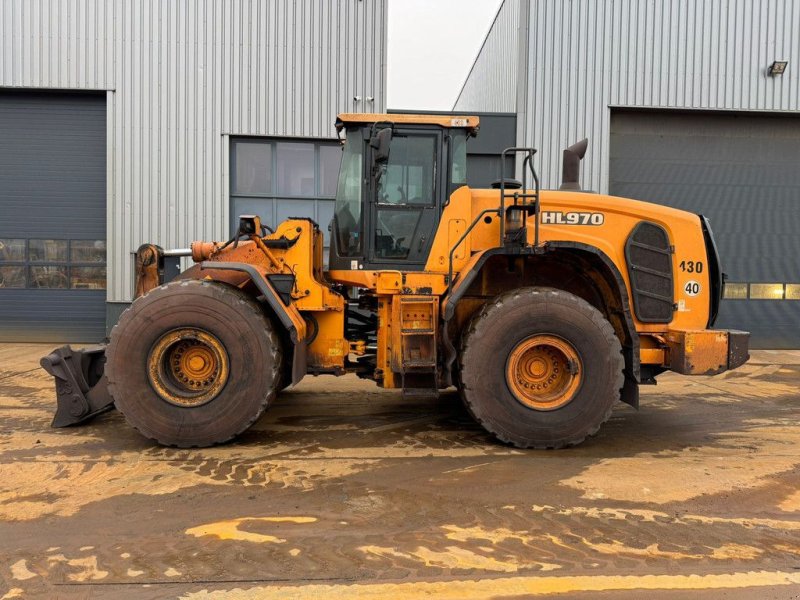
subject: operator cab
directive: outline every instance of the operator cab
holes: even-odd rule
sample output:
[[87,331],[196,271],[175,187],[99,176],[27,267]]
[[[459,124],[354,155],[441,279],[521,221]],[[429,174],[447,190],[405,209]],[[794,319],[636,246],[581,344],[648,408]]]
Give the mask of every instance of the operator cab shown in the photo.
[[468,137],[477,134],[478,118],[433,115],[369,114],[342,114],[336,121],[337,132],[345,134],[344,150],[338,184],[330,248],[329,266],[330,270],[387,269],[423,270],[444,207],[453,191],[466,184],[466,144]]

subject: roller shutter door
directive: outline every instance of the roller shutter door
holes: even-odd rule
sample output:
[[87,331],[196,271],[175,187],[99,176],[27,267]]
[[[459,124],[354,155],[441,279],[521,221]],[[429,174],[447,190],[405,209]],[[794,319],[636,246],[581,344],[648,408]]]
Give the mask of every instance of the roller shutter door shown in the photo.
[[706,215],[710,219],[728,281],[717,327],[750,330],[752,346],[758,348],[800,348],[800,116],[775,114],[644,111],[613,111],[611,121],[610,174],[610,193],[667,205]]
[[104,94],[61,93],[2,90],[0,94],[0,261],[0,341],[92,342],[102,340],[105,334],[106,266],[106,103]]

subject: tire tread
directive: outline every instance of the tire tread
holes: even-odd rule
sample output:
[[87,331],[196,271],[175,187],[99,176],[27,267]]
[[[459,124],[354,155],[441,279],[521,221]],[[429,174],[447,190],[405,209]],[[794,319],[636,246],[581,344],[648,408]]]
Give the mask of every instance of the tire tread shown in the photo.
[[[116,336],[127,327],[148,300],[153,302],[161,295],[168,293],[176,287],[196,286],[213,287],[224,286],[218,282],[202,280],[180,280],[167,283],[134,300],[130,307],[123,312],[119,320],[112,329],[109,344],[106,351],[106,364],[105,371],[108,383],[108,391],[112,398],[116,398],[117,389],[119,385],[113,365],[117,346],[114,342]],[[257,303],[244,292],[236,288],[225,285],[225,292],[237,297],[237,302],[251,312],[254,320],[263,321],[263,330],[268,339],[272,355],[273,373],[274,380],[278,381],[282,361],[281,342],[270,320],[263,312]],[[128,424],[144,437],[165,446],[183,448],[199,448],[227,443],[248,429],[260,418],[276,396],[276,389],[273,390],[263,398],[259,407],[245,425],[230,435],[216,439],[207,444],[187,444],[173,443],[148,434],[123,414]]]
[[[466,368],[465,359],[470,349],[470,345],[487,334],[491,334],[491,322],[503,312],[503,307],[510,301],[525,296],[530,296],[531,301],[542,301],[541,295],[556,297],[561,304],[571,304],[580,312],[589,314],[603,334],[611,350],[609,358],[619,362],[614,388],[621,392],[624,382],[622,347],[613,327],[597,309],[581,298],[557,288],[530,287],[516,289],[500,295],[485,304],[472,318],[462,336],[461,350],[458,358],[459,370],[463,373]],[[462,391],[461,396],[470,415],[484,428],[502,442],[521,448],[542,449],[557,449],[575,446],[583,442],[586,438],[596,435],[602,425],[610,418],[615,404],[610,402],[608,408],[599,421],[583,434],[560,443],[540,443],[516,437],[506,432],[500,431],[485,419],[480,416],[480,412],[476,410],[469,396]]]

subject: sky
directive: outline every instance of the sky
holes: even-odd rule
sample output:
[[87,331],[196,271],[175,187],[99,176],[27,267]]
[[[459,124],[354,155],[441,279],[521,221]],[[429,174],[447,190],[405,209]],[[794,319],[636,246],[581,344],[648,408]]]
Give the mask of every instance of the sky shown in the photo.
[[387,107],[392,109],[447,110],[451,109],[492,23],[502,0],[389,0],[388,13],[388,82]]

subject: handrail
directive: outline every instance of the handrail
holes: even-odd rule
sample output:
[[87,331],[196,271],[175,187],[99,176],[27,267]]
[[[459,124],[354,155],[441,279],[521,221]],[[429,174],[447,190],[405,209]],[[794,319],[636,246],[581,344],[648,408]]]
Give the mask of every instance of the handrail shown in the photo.
[[[527,213],[530,205],[523,200],[530,197],[534,199],[532,206],[533,212],[536,216],[535,223],[535,246],[539,246],[539,207],[540,185],[539,179],[533,166],[533,159],[536,149],[528,147],[511,147],[503,150],[501,157],[500,208],[485,209],[480,212],[450,250],[448,261],[448,274],[446,294],[451,291],[453,283],[453,262],[455,252],[478,223],[485,215],[491,213],[498,214],[500,222],[500,245],[505,245],[505,201],[506,197],[514,197],[514,206],[519,206],[518,201],[523,198],[521,209]],[[525,152],[522,168],[522,191],[516,191],[512,194],[507,194],[505,186],[505,160],[508,153],[514,154]],[[527,174],[528,168],[535,183],[534,193],[527,193]],[[527,228],[527,215],[524,227]]]
[[[530,147],[508,147],[501,153],[501,176],[500,185],[501,207],[501,217],[500,243],[504,245],[506,236],[505,225],[505,201],[507,197],[514,198],[514,207],[518,206],[518,199],[533,197],[533,213],[538,216],[535,221],[535,246],[539,246],[539,206],[540,184],[538,176],[533,166],[533,157],[537,150]],[[506,194],[505,166],[507,154],[525,153],[522,166],[522,191],[511,194]],[[533,194],[527,193],[528,187],[528,169],[536,186]],[[523,201],[521,208],[527,212],[528,204]],[[527,219],[524,226],[527,227]]]
[[451,249],[449,255],[449,262],[447,286],[446,294],[450,292],[453,281],[453,262],[454,254],[457,249],[477,224],[483,217],[485,215],[489,213],[495,213],[501,216],[500,209],[485,209],[480,212]]

